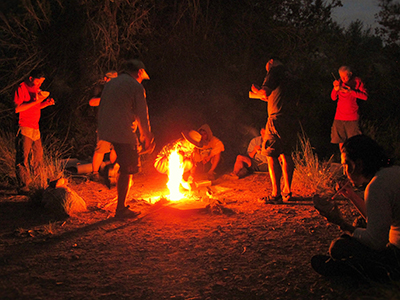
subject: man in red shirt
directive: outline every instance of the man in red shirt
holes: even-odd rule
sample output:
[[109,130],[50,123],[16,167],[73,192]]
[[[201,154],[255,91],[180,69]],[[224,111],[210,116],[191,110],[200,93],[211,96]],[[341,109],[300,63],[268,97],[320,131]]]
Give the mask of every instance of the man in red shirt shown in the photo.
[[[16,139],[16,173],[21,191],[25,192],[29,191],[29,185],[32,181],[30,175],[30,168],[33,168],[34,173],[37,173],[39,167],[43,157],[43,150],[40,135],[39,126],[39,122],[41,114],[41,109],[54,104],[54,100],[48,97],[50,93],[39,90],[46,77],[38,70],[33,70],[27,79],[19,85],[15,93],[14,99],[15,105],[15,111],[19,116],[19,127]],[[32,151],[32,158],[29,162],[29,156]]]
[[368,95],[363,83],[360,78],[353,76],[351,69],[347,66],[341,66],[339,70],[340,79],[333,82],[333,89],[331,93],[331,98],[333,101],[337,101],[337,107],[331,133],[331,143],[338,144],[340,148],[347,139],[355,135],[362,134],[359,125],[359,117],[357,99],[363,100],[367,100]]

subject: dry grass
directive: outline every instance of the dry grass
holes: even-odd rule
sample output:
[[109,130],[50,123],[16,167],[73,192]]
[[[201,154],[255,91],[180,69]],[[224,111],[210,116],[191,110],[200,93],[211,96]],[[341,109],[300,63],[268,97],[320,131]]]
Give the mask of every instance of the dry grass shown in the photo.
[[0,182],[6,182],[10,184],[15,184],[17,183],[15,171],[15,144],[14,146],[15,137],[13,133],[0,130],[0,144],[2,145],[0,148]]
[[300,147],[293,155],[293,159],[295,164],[295,169],[293,179],[293,187],[301,191],[303,196],[312,196],[316,194],[323,196],[328,196],[335,193],[334,187],[337,180],[341,174],[341,169],[332,165],[332,157],[327,161],[320,161],[314,152],[309,140],[304,133],[299,135]]
[[[40,168],[39,173],[35,175],[31,174],[32,183],[31,187],[35,190],[45,189],[48,185],[48,182],[59,178],[63,177],[63,167],[61,163],[61,159],[63,152],[59,151],[59,146],[50,143],[49,146],[45,146],[44,152],[45,150],[43,161]],[[14,133],[0,130],[0,143],[3,147],[0,147],[0,182],[5,183],[3,184],[17,185],[17,182],[15,168],[15,158],[16,154],[15,145],[15,138]]]

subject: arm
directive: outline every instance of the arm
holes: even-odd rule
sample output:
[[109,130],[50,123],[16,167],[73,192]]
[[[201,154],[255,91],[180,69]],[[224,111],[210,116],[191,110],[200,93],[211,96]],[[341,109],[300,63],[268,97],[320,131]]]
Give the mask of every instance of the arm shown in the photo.
[[48,99],[42,102],[41,101],[40,108],[42,109],[44,108],[55,104],[55,102],[53,98],[48,98]]
[[338,193],[341,194],[352,202],[353,204],[364,218],[365,220],[367,216],[367,214],[366,207],[364,199],[362,199],[359,195],[355,193],[351,186],[349,182],[348,181],[345,185],[338,190]]
[[249,158],[254,158],[254,157],[256,154],[261,148],[259,145],[257,145],[255,146],[253,151],[248,153],[248,155],[251,157]]
[[390,186],[392,182],[389,178],[384,178],[376,179],[375,177],[367,187],[365,191],[366,207],[367,207],[368,217],[367,228],[358,228],[354,231],[353,236],[366,245],[374,249],[379,250],[384,249],[389,241],[390,231],[393,224],[393,214],[395,214],[390,199],[393,199],[393,190]]
[[151,144],[154,140],[154,138],[151,132],[151,129],[149,120],[147,103],[145,97],[145,93],[143,87],[137,91],[135,99],[136,99],[136,112],[135,110],[136,119],[140,134],[140,140],[145,143],[145,149],[146,149],[150,148]]
[[268,100],[268,98],[266,94],[266,91],[263,89],[258,88],[257,86],[253,84],[249,93],[249,98],[255,99],[259,99],[265,102],[269,101]]
[[37,100],[30,102],[23,102],[19,104],[16,105],[15,109],[15,113],[19,113],[27,110],[37,105],[40,105],[41,103],[41,101]]
[[95,97],[89,100],[89,105],[93,107],[98,106],[99,106],[100,102],[100,97]]
[[333,88],[331,94],[331,98],[334,102],[335,101],[338,99],[338,92],[340,88],[340,82],[339,80],[335,80],[333,83]]
[[249,144],[247,150],[247,154],[248,154],[250,158],[254,158],[254,157],[257,153],[257,152],[261,150],[262,139],[261,136],[260,136],[252,139]]
[[356,80],[356,85],[355,89],[353,89],[349,88],[352,95],[358,99],[363,100],[367,100],[368,96],[367,90],[365,88],[364,83],[360,80]]

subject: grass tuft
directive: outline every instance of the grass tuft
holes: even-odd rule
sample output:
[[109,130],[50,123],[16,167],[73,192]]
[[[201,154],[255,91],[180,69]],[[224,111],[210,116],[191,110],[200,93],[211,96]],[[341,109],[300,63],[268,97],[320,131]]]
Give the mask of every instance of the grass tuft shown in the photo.
[[293,157],[295,168],[293,179],[293,188],[298,190],[301,195],[305,197],[310,197],[318,194],[321,196],[329,196],[335,194],[335,184],[341,175],[341,169],[339,164],[332,164],[333,156],[327,161],[320,161],[315,153],[307,136],[303,133],[299,135],[300,149],[298,149],[293,153]]

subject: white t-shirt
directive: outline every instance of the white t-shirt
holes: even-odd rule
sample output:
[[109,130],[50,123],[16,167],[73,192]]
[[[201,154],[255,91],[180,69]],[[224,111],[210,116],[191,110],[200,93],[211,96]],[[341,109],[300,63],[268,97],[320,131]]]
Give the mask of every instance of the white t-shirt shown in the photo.
[[358,228],[354,231],[353,236],[365,245],[373,249],[378,250],[384,249],[389,242],[400,249],[400,166],[392,166],[379,170],[368,185],[364,193],[365,197],[367,216],[367,228]]

